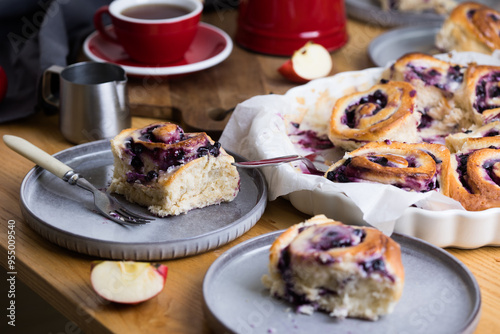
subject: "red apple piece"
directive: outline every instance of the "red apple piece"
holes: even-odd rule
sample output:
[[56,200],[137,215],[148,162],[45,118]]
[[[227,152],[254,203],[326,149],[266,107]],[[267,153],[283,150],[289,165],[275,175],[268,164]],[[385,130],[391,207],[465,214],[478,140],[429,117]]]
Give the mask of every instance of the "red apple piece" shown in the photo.
[[166,280],[168,269],[165,265],[142,262],[126,261],[102,261],[93,263],[91,270],[91,284],[95,291],[102,297],[107,300],[114,302],[128,304],[136,304],[152,298],[160,293],[163,289]]
[[279,73],[289,80],[296,83],[305,83],[311,80],[324,77],[330,74],[333,65],[331,57],[327,49],[321,45],[312,42],[308,42],[301,48],[294,52],[291,58],[286,61],[278,70]]

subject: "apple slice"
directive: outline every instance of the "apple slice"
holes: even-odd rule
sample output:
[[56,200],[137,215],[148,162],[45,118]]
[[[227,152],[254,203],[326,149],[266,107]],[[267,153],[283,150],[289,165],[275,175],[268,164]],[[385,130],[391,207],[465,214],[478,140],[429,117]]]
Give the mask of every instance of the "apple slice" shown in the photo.
[[311,80],[324,77],[330,74],[333,65],[331,57],[327,49],[321,45],[313,42],[307,42],[303,47],[294,52],[291,58],[286,61],[278,70],[279,73],[289,80],[296,83],[305,83]]
[[95,291],[102,297],[107,300],[114,302],[128,304],[136,304],[150,299],[160,293],[163,289],[166,280],[168,269],[166,265],[142,262],[126,261],[102,261],[93,263],[91,269],[91,283]]

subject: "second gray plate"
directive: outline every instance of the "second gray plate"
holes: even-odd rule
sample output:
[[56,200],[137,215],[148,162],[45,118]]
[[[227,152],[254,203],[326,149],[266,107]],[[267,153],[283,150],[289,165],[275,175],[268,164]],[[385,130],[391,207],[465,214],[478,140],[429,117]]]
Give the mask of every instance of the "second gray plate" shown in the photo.
[[370,58],[375,65],[379,67],[383,67],[389,63],[410,52],[420,52],[428,54],[435,54],[440,53],[435,46],[435,37],[441,26],[440,24],[429,24],[425,26],[417,26],[393,29],[373,39],[368,48],[368,53]]
[[405,270],[405,283],[402,296],[393,313],[374,322],[357,319],[336,320],[321,312],[316,312],[311,316],[295,313],[290,304],[272,297],[261,283],[261,277],[268,272],[269,249],[274,240],[284,231],[278,231],[248,240],[232,248],[219,257],[211,266],[207,272],[203,283],[203,295],[208,319],[215,333],[375,333],[407,333],[473,333],[479,319],[481,300],[479,287],[473,275],[462,263],[445,251],[419,239],[396,234],[391,237],[401,245],[402,259]]
[[[35,167],[27,174],[22,183],[20,194],[22,212],[30,226],[43,237],[56,244],[74,251],[88,255],[119,260],[149,261],[171,259],[201,253],[225,244],[237,238],[250,229],[261,218],[267,203],[267,186],[263,175],[258,169],[239,170],[241,178],[240,191],[237,197],[231,202],[193,210],[185,214],[173,217],[158,218],[150,224],[135,226],[123,226],[108,220],[95,211],[92,194],[77,187],[70,185],[39,167]],[[71,167],[98,188],[106,188],[110,183],[113,167],[113,157],[108,139],[72,147],[58,153],[54,156]],[[121,195],[115,197],[133,211],[148,215],[148,209],[127,202]],[[235,156],[236,161],[244,158]]]

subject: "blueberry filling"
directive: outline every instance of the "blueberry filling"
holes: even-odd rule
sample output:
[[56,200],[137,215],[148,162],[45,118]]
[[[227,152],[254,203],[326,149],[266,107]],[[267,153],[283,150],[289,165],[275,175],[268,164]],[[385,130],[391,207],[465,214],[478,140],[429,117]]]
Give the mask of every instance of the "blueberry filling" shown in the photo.
[[208,145],[201,147],[198,148],[197,153],[198,151],[197,158],[210,154],[214,156],[215,157],[219,156],[221,144],[219,142],[215,142],[213,145],[209,142],[208,141]]
[[419,67],[409,64],[407,67],[411,69],[411,72],[407,72],[405,76],[405,81],[411,81],[415,79],[419,79],[428,85],[434,85],[438,84],[441,78],[441,74],[436,70],[432,68],[428,69],[429,68]]
[[[347,125],[349,128],[353,128],[357,127],[358,123],[361,118],[375,115],[381,110],[387,106],[387,96],[380,90],[376,90],[374,93],[363,97],[356,103],[348,106],[345,112],[345,115],[342,119],[342,123]],[[363,106],[369,104],[374,105],[374,108],[370,110],[369,114],[361,114],[360,111],[365,111],[368,109]]]
[[325,149],[329,149],[333,147],[333,145],[326,135],[322,136],[318,136],[317,132],[310,130],[306,130],[308,131],[302,131],[296,134],[299,136],[305,136],[305,138],[299,140],[298,143],[299,144],[306,148],[321,149],[319,150]]
[[450,67],[447,72],[447,79],[458,83],[462,83],[463,81],[465,68],[458,65],[456,65]]
[[[319,263],[326,265],[335,262],[335,259],[330,258],[330,261],[325,261],[322,251],[326,251],[333,248],[341,248],[354,246],[362,242],[366,236],[365,230],[346,226],[340,226],[335,225],[331,226],[322,226],[318,227],[312,226],[306,226],[299,228],[299,233],[310,228],[317,228],[314,232],[321,236],[317,241],[315,237],[311,239],[310,248]],[[278,262],[277,267],[285,284],[285,299],[289,302],[298,305],[311,305],[316,308],[315,303],[311,303],[304,294],[297,293],[294,289],[295,275],[292,269],[292,256],[290,252],[290,245],[282,249]],[[337,295],[337,292],[325,287],[319,287],[319,295]]]
[[376,258],[374,259],[359,263],[359,264],[364,271],[369,275],[373,274],[374,273],[378,273],[386,277],[392,281],[394,282],[395,278],[387,272],[387,270],[384,259],[382,258]]
[[346,183],[351,181],[351,180],[346,174],[347,167],[348,167],[352,160],[352,158],[348,158],[342,165],[335,169],[327,173],[326,178],[334,182]]
[[482,136],[486,137],[492,137],[500,135],[500,132],[497,130],[493,129],[487,132]]
[[[468,154],[457,155],[456,160],[457,158],[457,171],[459,175],[459,179],[462,185],[469,193],[474,193],[468,183],[467,166],[467,162],[469,157],[472,152]],[[491,160],[484,163],[482,167],[491,180],[491,181],[500,186],[500,176],[496,173],[495,169],[495,165],[500,162],[500,160]],[[488,147],[492,149],[498,149],[495,147]]]
[[321,233],[321,237],[316,241],[310,243],[312,249],[320,251],[326,251],[333,248],[342,248],[355,246],[363,241],[366,235],[366,231],[359,229],[355,229],[347,227],[339,226],[331,226],[323,228],[319,228],[319,233]]
[[425,114],[422,114],[419,125],[418,125],[417,129],[420,130],[431,127],[434,120],[432,117],[427,114],[423,113]]
[[[352,158],[348,158],[344,163],[326,174],[326,178],[333,182],[343,183],[354,182],[365,182],[370,181],[370,179],[362,176],[365,172],[369,172],[369,169],[352,166]],[[424,192],[436,189],[439,187],[439,183],[435,174],[431,179],[424,178],[420,178],[421,174],[417,172],[406,177],[404,182],[395,181],[394,183],[387,183],[402,189]],[[399,168],[400,166],[390,161],[386,158],[378,156],[366,156],[366,158],[372,162],[380,165],[384,167],[394,167]],[[417,160],[413,157],[409,156],[405,158],[407,162],[406,168],[418,168]],[[438,164],[442,161],[431,155],[435,162]],[[396,179],[400,179],[397,176]]]
[[474,104],[474,108],[480,113],[482,113],[486,110],[498,108],[500,107],[499,105],[489,104],[488,100],[494,98],[500,97],[500,89],[499,85],[500,79],[500,72],[494,72],[481,77],[478,81],[476,88],[476,100]]
[[389,166],[389,160],[387,158],[378,156],[369,156],[368,159],[369,160],[380,165],[385,166]]
[[459,179],[462,185],[468,192],[472,193],[472,191],[468,183],[467,178],[468,180],[467,169],[467,163],[469,156],[468,154],[460,154],[456,156],[457,162],[457,170],[459,177]]
[[405,74],[405,81],[411,81],[415,79],[419,79],[427,85],[434,86],[442,90],[447,91],[454,91],[463,80],[465,68],[458,65],[450,66],[447,71],[445,77],[438,71],[433,68],[418,67],[411,64],[409,64],[408,67],[412,71]]
[[[135,171],[127,173],[127,182],[133,182],[138,181],[142,183],[150,182],[158,178],[158,173],[155,171],[144,171],[144,166],[143,157],[147,156],[157,165],[159,171],[167,171],[170,167],[182,165],[190,161],[203,156],[210,155],[217,157],[220,153],[220,143],[216,142],[213,144],[207,139],[196,147],[183,149],[174,147],[163,150],[157,148],[149,149],[140,143],[136,143],[132,138],[128,138],[125,143],[125,147],[131,157],[130,164]],[[155,127],[151,127],[142,133],[140,138],[149,142],[157,142],[158,139],[154,136],[153,131]],[[188,137],[183,134],[181,136],[177,136],[177,138],[187,139]],[[173,142],[174,144],[182,140],[180,139]]]
[[497,174],[495,170],[495,165],[499,163],[500,163],[500,160],[493,160],[486,162],[483,166],[483,167],[486,171],[487,175],[490,177],[491,181],[500,186],[500,175]]
[[281,252],[277,267],[281,274],[282,279],[285,283],[285,292],[286,300],[291,303],[302,305],[303,304],[308,304],[309,302],[305,295],[296,293],[294,290],[294,274],[290,266],[291,262],[291,258],[289,250],[289,246],[286,246]]
[[472,18],[476,12],[476,10],[474,9],[472,9],[467,12],[467,17],[469,20],[472,19]]
[[148,181],[150,181],[158,177],[158,173],[155,171],[149,171],[146,176]]

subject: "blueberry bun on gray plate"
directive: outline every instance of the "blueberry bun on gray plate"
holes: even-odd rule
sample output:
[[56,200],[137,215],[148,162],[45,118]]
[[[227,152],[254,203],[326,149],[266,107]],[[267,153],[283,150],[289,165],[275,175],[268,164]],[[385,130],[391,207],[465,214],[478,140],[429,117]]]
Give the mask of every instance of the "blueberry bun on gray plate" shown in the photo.
[[109,191],[119,194],[124,195],[127,200],[147,207],[153,213],[161,217],[182,214],[194,209],[231,201],[238,195],[240,178],[236,168],[232,164],[234,158],[225,151],[218,142],[213,141],[205,132],[193,133],[186,133],[178,125],[171,123],[155,123],[142,128],[134,128],[126,129],[111,140],[111,148],[114,158],[114,169]]
[[399,244],[375,228],[348,226],[320,214],[285,230],[271,245],[269,259],[269,273],[263,276],[262,281],[270,290],[271,295],[284,300],[297,308],[298,312],[310,314],[316,310],[328,313],[332,317],[341,318],[350,317],[376,320],[380,317],[391,313],[400,299],[404,284],[404,270],[401,260],[401,252]]

